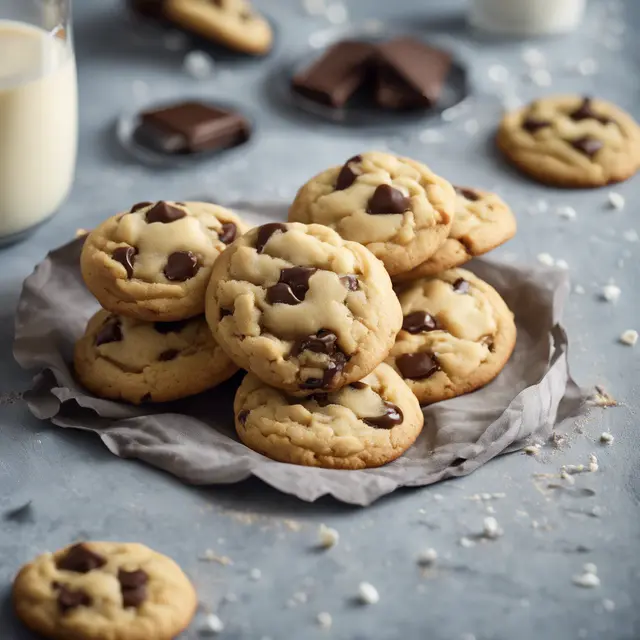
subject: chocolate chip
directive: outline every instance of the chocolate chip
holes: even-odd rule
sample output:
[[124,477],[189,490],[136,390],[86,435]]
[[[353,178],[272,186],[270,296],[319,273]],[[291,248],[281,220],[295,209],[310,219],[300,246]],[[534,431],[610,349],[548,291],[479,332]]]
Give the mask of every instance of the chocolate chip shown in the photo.
[[63,613],[80,606],[90,606],[92,603],[92,599],[83,589],[72,590],[67,586],[58,584],[57,587],[58,591],[57,602],[59,609]]
[[402,423],[403,421],[403,413],[399,407],[389,402],[384,401],[384,412],[381,416],[365,418],[361,419],[368,425],[377,428],[386,429],[390,429]]
[[335,188],[336,191],[343,190],[351,186],[359,175],[361,175],[361,171],[353,169],[352,164],[357,164],[361,162],[363,158],[359,155],[356,155],[348,160],[343,166],[340,171],[337,178]]
[[325,407],[331,404],[329,401],[328,394],[326,393],[317,393],[312,395],[308,398],[314,401],[321,407]]
[[368,203],[367,213],[372,214],[394,214],[406,212],[410,207],[410,199],[400,191],[386,184],[378,186]]
[[233,315],[233,310],[225,308],[221,308],[220,311],[220,319],[222,319],[225,317]]
[[281,272],[279,282],[289,285],[294,294],[298,299],[303,300],[309,288],[309,280],[312,275],[316,273],[317,269],[306,267],[293,267],[282,269]]
[[64,570],[79,573],[85,573],[101,567],[106,563],[106,559],[100,555],[94,552],[81,542],[72,546],[63,557],[56,562],[56,567],[60,570]]
[[141,401],[143,403],[151,402],[152,401],[152,397],[151,393],[146,393],[142,396]]
[[404,316],[402,329],[412,334],[416,334],[436,330],[438,327],[437,320],[426,311],[416,311]]
[[96,335],[95,345],[98,346],[109,343],[121,341],[123,339],[120,320],[111,316],[103,325]]
[[290,353],[291,356],[297,356],[305,350],[323,354],[332,355],[336,353],[337,345],[337,335],[329,330],[321,329],[315,335],[299,338],[295,341]]
[[225,244],[229,244],[234,241],[237,235],[237,226],[233,223],[227,223],[223,224],[219,233],[218,237],[221,242]]
[[362,382],[358,381],[356,382],[350,383],[349,387],[356,389],[356,390],[360,390],[364,389],[368,387],[368,385]]
[[603,142],[595,138],[589,136],[585,136],[576,140],[571,143],[573,147],[582,153],[591,158],[603,147]]
[[179,354],[179,350],[175,349],[168,349],[160,354],[159,359],[159,361],[164,361],[162,362],[174,360]]
[[162,322],[154,322],[154,329],[159,333],[164,335],[172,332],[177,333],[181,332],[187,324],[188,324],[189,320],[178,320],[180,321]]
[[597,114],[593,109],[591,98],[585,97],[580,106],[570,114],[570,118],[575,121],[581,121],[587,119],[594,119],[605,125],[612,121],[608,117]]
[[127,571],[120,569],[118,572],[118,580],[120,584],[124,607],[138,607],[147,597],[147,591],[146,586],[148,582],[148,575],[144,570]]
[[464,294],[468,293],[470,287],[469,282],[462,278],[458,278],[453,284],[452,286],[455,293]]
[[333,355],[333,359],[329,364],[324,373],[322,378],[309,378],[302,382],[300,386],[301,389],[324,389],[328,388],[332,385],[334,380],[342,371],[347,360],[346,356],[342,352],[338,352]]
[[171,281],[176,281],[183,282],[195,276],[200,267],[196,256],[191,251],[181,251],[170,254],[164,270],[164,274],[167,279]]
[[154,203],[150,202],[139,202],[141,203],[134,204],[131,208],[130,213],[134,213],[139,210],[147,207],[152,205]]
[[355,291],[359,290],[359,282],[358,278],[354,275],[348,275],[342,276],[340,278],[341,283],[350,291]]
[[148,211],[146,215],[146,221],[149,223],[170,223],[185,217],[187,215],[185,211],[171,205],[164,201],[160,201],[153,206],[153,208]]
[[260,227],[258,231],[256,243],[256,251],[260,254],[273,234],[279,231],[286,232],[287,230],[287,225],[280,223],[268,223]]
[[128,278],[132,278],[137,249],[133,247],[130,246],[126,247],[118,247],[113,251],[112,258],[119,263],[125,268]]
[[551,122],[544,120],[539,120],[531,117],[527,117],[522,124],[522,128],[528,132],[532,134],[545,127],[551,126]]
[[242,410],[238,415],[238,420],[240,424],[245,425],[250,412],[250,411],[246,410]]
[[462,196],[466,199],[470,201],[476,201],[480,199],[480,195],[478,193],[471,189],[455,186],[454,188],[457,194]]
[[436,360],[428,353],[422,352],[423,353],[405,354],[399,356],[396,360],[396,364],[402,376],[409,379],[415,379],[428,378],[438,371],[439,367]]
[[296,305],[302,302],[293,292],[290,286],[284,283],[279,283],[268,288],[266,292],[266,299],[269,304],[277,304]]

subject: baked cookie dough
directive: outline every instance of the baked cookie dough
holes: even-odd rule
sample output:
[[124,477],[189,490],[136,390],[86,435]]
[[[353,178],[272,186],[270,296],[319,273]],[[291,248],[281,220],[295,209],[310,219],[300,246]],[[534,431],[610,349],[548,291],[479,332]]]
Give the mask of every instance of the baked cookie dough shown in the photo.
[[333,167],[314,177],[300,189],[289,211],[289,220],[327,225],[339,233],[345,239],[363,244],[384,263],[391,276],[411,270],[431,257],[446,240],[452,223],[455,207],[455,192],[449,183],[435,174],[426,166],[410,159],[379,152],[368,152],[350,158],[342,167]]
[[407,450],[417,438],[423,426],[423,416],[418,401],[400,377],[387,365],[381,364],[361,381],[352,383],[336,392],[315,394],[305,398],[295,398],[265,384],[252,374],[246,376],[237,392],[234,404],[236,430],[242,442],[252,449],[275,460],[309,466],[343,469],[358,469],[381,466],[395,459]]
[[237,51],[255,55],[267,54],[272,47],[273,35],[269,22],[252,8],[251,4],[245,0],[164,0],[163,13],[168,20],[179,26]]
[[394,282],[403,282],[436,274],[442,271],[462,265],[476,256],[482,255],[502,244],[514,236],[516,231],[516,219],[508,205],[495,193],[464,187],[454,187],[456,191],[456,208],[452,226],[448,238],[430,259],[408,272],[394,276]]
[[497,292],[489,285],[470,272],[462,269],[452,269],[431,278],[419,279],[407,284],[399,294],[404,316],[403,327],[387,361],[403,378],[423,405],[455,397],[482,387],[495,378],[507,362],[515,346],[516,330],[513,315]]
[[402,322],[402,313],[389,277],[382,264],[362,245],[342,239],[336,232],[325,226],[294,223],[270,223],[253,229],[233,243],[215,263],[206,296],[206,316],[216,339],[238,366],[249,370],[268,384],[292,392],[332,391],[366,376],[388,355]]
[[214,261],[226,246],[247,230],[247,226],[232,212],[215,204],[196,202],[161,202],[139,202],[128,211],[109,218],[89,234],[85,242],[81,257],[82,274],[87,287],[105,309],[144,321],[175,321],[202,314],[204,310],[204,295]]
[[181,321],[150,323],[112,314],[102,309],[90,319],[84,335],[76,344],[74,360],[76,374],[83,385],[97,396],[134,403],[170,401],[196,394],[218,385],[236,372],[237,368],[215,341],[203,316]]
[[193,586],[177,564],[171,559],[140,544],[109,542],[85,542],[72,545],[54,553],[44,553],[22,568],[15,579],[13,587],[13,601],[18,616],[32,630],[52,639],[63,640],[172,640],[188,626],[195,612],[198,600]]
[[512,163],[523,172],[543,183],[563,187],[597,187],[625,180],[634,174],[640,165],[640,128],[631,116],[613,104],[599,99],[568,95],[546,97],[508,114],[503,119],[497,135],[498,146]]

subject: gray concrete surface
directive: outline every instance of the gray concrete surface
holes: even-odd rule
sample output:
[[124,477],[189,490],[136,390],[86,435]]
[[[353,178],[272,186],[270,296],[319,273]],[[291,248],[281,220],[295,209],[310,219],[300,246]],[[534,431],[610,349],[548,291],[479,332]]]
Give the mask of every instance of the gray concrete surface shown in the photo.
[[[492,64],[504,64],[511,72],[510,86],[523,100],[551,90],[595,93],[613,99],[640,118],[637,34],[640,23],[639,3],[593,3],[585,29],[573,36],[529,43],[485,41],[466,32],[459,1],[349,2],[352,22],[379,17],[385,22],[402,18],[420,31],[434,30],[471,65],[475,101],[458,120],[438,124],[447,142],[436,145],[421,144],[418,134],[426,124],[371,131],[347,130],[295,114],[269,95],[280,64],[304,50],[309,34],[329,26],[325,18],[307,16],[293,0],[259,2],[279,27],[275,54],[263,62],[219,61],[214,79],[201,83],[182,73],[181,56],[131,31],[116,0],[83,0],[75,4],[81,94],[80,163],[73,193],[57,217],[24,243],[0,251],[0,512],[32,500],[31,510],[22,520],[0,520],[0,637],[4,640],[31,639],[12,616],[7,595],[16,568],[38,553],[83,538],[142,541],[174,557],[195,580],[203,606],[217,612],[226,625],[222,639],[461,640],[557,639],[630,640],[640,637],[638,410],[640,351],[617,343],[621,330],[639,327],[640,244],[624,240],[624,230],[640,230],[639,177],[615,188],[628,202],[622,211],[607,209],[607,190],[573,192],[548,189],[523,179],[503,164],[493,151],[491,137],[502,108],[487,72]],[[584,295],[571,295],[566,314],[573,374],[582,385],[603,384],[623,404],[609,409],[596,408],[569,433],[570,445],[563,453],[546,446],[538,460],[518,453],[497,460],[470,477],[425,489],[400,491],[367,509],[350,508],[327,499],[310,505],[277,493],[255,480],[229,487],[191,488],[143,464],[113,457],[95,436],[54,428],[31,417],[19,397],[31,380],[11,359],[13,313],[23,280],[47,251],[136,200],[212,195],[224,202],[287,200],[312,173],[368,147],[388,148],[421,159],[456,182],[499,190],[519,215],[518,237],[496,253],[503,258],[533,264],[541,251],[568,262],[574,283],[584,287]],[[159,171],[135,165],[113,142],[113,123],[120,112],[145,96],[152,99],[186,95],[204,95],[236,100],[257,116],[258,134],[247,152],[225,162],[213,161],[190,171]],[[557,473],[562,465],[584,463],[592,451],[598,455],[600,471],[576,476],[575,491],[552,490],[533,474]],[[531,44],[546,53],[554,84],[546,89],[527,82],[520,51]],[[459,544],[460,537],[480,531],[489,506],[505,532],[501,538],[468,549]],[[586,561],[596,563],[602,586],[593,590],[573,586],[572,579]],[[340,545],[324,553],[314,549],[318,525],[323,522],[340,530]],[[368,608],[353,604],[359,581],[376,585],[381,602]],[[436,548],[440,557],[433,570],[420,571],[415,555],[426,546]],[[598,291],[612,277],[623,291],[615,306],[599,300]],[[589,56],[600,66],[597,75],[580,76],[566,66]],[[198,560],[209,549],[233,559],[232,566]],[[321,631],[314,620],[320,610],[332,613],[333,629]],[[573,205],[578,215],[574,222],[553,213],[558,205]],[[550,205],[549,212],[531,215],[530,206],[543,197]],[[597,441],[602,431],[612,431],[615,442],[606,448]],[[472,498],[482,492],[507,494],[489,502]],[[307,595],[307,603],[287,604],[297,592]],[[183,637],[197,638],[197,621]],[[261,569],[261,580],[250,579],[251,568]],[[467,123],[477,118],[478,133]]]

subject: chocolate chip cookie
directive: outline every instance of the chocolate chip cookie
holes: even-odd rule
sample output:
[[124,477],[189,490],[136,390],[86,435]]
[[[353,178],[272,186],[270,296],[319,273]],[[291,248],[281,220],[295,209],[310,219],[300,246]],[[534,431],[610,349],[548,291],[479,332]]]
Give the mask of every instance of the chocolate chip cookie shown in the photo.
[[81,258],[82,275],[88,288],[104,308],[112,312],[147,321],[175,321],[202,314],[204,310],[204,295],[214,261],[225,248],[248,228],[233,212],[214,204],[195,202],[184,203],[160,201],[138,203],[129,210],[108,219],[89,234],[85,242]]
[[238,369],[215,341],[203,316],[181,321],[151,323],[120,316],[101,310],[90,319],[84,335],[76,344],[74,361],[76,374],[83,385],[98,396],[133,403],[170,401],[199,393],[219,384],[233,375]]
[[268,386],[251,373],[246,376],[237,392],[234,404],[236,430],[242,442],[252,449],[275,460],[303,465],[339,469],[358,469],[381,466],[395,459],[407,450],[417,438],[423,426],[423,416],[417,400],[403,381],[389,366],[382,364],[361,381],[352,383],[335,392],[319,392],[305,398],[292,397],[277,389]]
[[514,236],[516,231],[516,219],[508,205],[495,193],[464,187],[456,187],[456,209],[452,226],[448,238],[430,259],[408,272],[394,276],[394,282],[403,282],[426,276],[433,275],[442,271],[462,265],[474,257],[484,254],[502,244]]
[[513,315],[497,292],[489,285],[470,272],[462,269],[452,269],[431,278],[422,278],[409,283],[400,291],[399,296],[404,316],[403,326],[387,361],[400,374],[423,405],[458,396],[482,387],[495,378],[507,362],[515,346],[516,330]]
[[300,189],[289,211],[289,220],[294,221],[324,224],[338,232],[343,238],[363,244],[384,263],[391,276],[408,271],[429,259],[445,241],[449,233],[455,211],[455,191],[449,183],[436,175],[426,166],[410,159],[379,152],[369,152],[352,157],[342,166],[329,169],[314,177]]
[[327,226],[295,223],[270,223],[253,229],[232,244],[215,263],[207,293],[206,316],[216,339],[238,366],[251,371],[269,385],[293,392],[333,391],[370,373],[389,353],[402,322],[401,309],[383,265],[362,245],[344,240]]
[[540,99],[525,107],[507,114],[501,123],[497,138],[498,146],[514,165],[528,175],[541,182],[562,187],[597,187],[625,180],[634,174],[640,165],[640,128],[631,116],[618,107],[603,100],[577,96],[554,96]]
[[62,640],[172,640],[189,625],[197,605],[197,597],[192,585],[175,561],[140,544],[109,542],[84,542],[72,545],[54,553],[44,553],[22,568],[15,579],[13,587],[13,601],[18,616],[31,629],[48,638]]

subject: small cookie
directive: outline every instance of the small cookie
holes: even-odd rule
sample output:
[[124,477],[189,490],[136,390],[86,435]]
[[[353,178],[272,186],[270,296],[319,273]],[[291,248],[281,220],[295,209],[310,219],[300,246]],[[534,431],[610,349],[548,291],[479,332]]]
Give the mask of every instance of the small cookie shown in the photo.
[[455,193],[450,183],[436,175],[426,166],[416,161],[381,152],[367,152],[349,159],[344,166],[331,168],[314,177],[300,189],[289,211],[289,221],[324,224],[337,231],[343,238],[363,244],[383,262],[390,276],[409,271],[431,257],[446,240],[452,223],[455,207]]
[[90,233],[85,242],[81,257],[82,274],[87,287],[105,309],[144,321],[175,321],[202,314],[204,310],[204,295],[214,261],[225,248],[248,228],[233,212],[214,204],[195,202],[180,203],[160,201],[155,203],[145,202],[134,205],[129,212],[122,213],[108,219]]
[[133,403],[170,401],[196,394],[216,386],[233,375],[238,369],[215,341],[203,316],[181,321],[162,323],[150,323],[112,314],[102,309],[90,319],[84,335],[76,344],[74,360],[75,370],[80,381],[85,387],[100,397],[127,401]]
[[497,141],[499,147],[510,161],[526,174],[543,183],[563,187],[597,187],[625,180],[634,174],[640,165],[640,128],[631,116],[618,107],[606,101],[576,96],[554,96],[538,100],[516,111],[508,113],[503,119],[498,132]]
[[177,25],[237,51],[255,55],[267,54],[272,47],[273,35],[269,22],[255,11],[247,0],[164,0],[163,12],[165,17]]
[[72,545],[54,553],[44,553],[22,568],[15,579],[13,587],[13,601],[18,616],[31,629],[48,638],[60,640],[171,640],[188,627],[197,606],[196,592],[187,577],[173,560],[140,544],[109,542],[84,542]]
[[485,385],[498,375],[510,357],[516,342],[516,330],[513,315],[495,289],[467,270],[453,268],[434,277],[415,280],[402,289],[399,296],[404,316],[403,327],[387,361],[400,374],[423,405],[429,404],[468,393]]
[[436,274],[442,271],[462,265],[474,257],[484,254],[502,244],[514,236],[516,231],[516,220],[509,206],[496,193],[461,187],[454,187],[456,191],[456,209],[449,237],[430,259],[408,272],[394,276],[393,282],[403,282]]
[[242,442],[252,449],[275,460],[309,466],[343,469],[358,469],[381,466],[397,458],[413,444],[421,431],[424,419],[418,402],[402,379],[387,365],[381,364],[361,381],[355,382],[333,393],[318,393],[305,398],[295,398],[264,384],[255,375],[247,374],[237,392],[234,404],[236,430]]
[[389,277],[380,261],[361,245],[344,240],[328,227],[295,223],[271,223],[253,229],[236,241],[216,261],[207,293],[206,316],[216,339],[238,366],[249,370],[268,384],[292,392],[333,391],[370,373],[389,353],[402,322],[402,313]]

